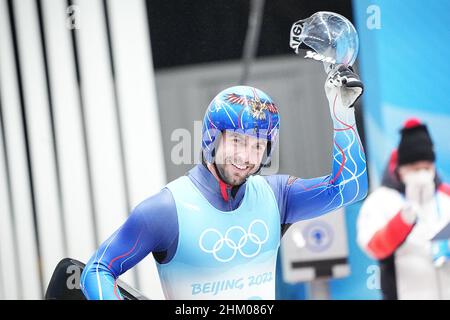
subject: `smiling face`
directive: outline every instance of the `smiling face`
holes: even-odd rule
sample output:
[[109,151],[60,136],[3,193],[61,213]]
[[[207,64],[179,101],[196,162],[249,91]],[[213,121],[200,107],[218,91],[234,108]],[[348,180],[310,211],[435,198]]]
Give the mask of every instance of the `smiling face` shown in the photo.
[[215,159],[216,166],[222,178],[227,184],[235,186],[242,184],[249,176],[253,174],[259,169],[267,144],[267,140],[246,135],[230,131],[225,131],[222,136],[217,147]]

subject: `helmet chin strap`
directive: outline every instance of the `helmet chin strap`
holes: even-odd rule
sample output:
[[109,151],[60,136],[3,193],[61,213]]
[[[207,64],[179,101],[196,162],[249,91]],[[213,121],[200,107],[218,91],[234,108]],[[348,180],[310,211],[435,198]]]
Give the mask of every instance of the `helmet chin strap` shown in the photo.
[[[216,172],[219,179],[219,184],[221,191],[222,196],[227,202],[229,198],[228,196],[227,189],[228,188],[230,188],[233,192],[233,188],[239,188],[242,184],[246,183],[244,182],[241,184],[236,186],[230,185],[225,182],[225,180],[218,169],[216,164],[214,160],[213,166]],[[260,171],[262,167],[262,165],[260,165],[259,169],[254,173],[251,175],[257,175]],[[247,181],[248,177],[247,177],[245,181]]]
[[[215,177],[218,178],[219,185],[222,197],[226,201],[230,200],[227,192],[227,187],[231,188],[232,186],[226,183],[223,178],[219,171],[215,162],[214,160],[214,162],[210,164],[213,166],[216,174]],[[210,171],[211,171],[208,166],[202,152],[201,156],[202,164]]]
[[[227,183],[226,183],[224,178],[220,172],[216,164],[215,159],[212,165],[217,175],[220,189],[221,193],[222,196],[225,201],[229,201],[229,197],[228,195],[227,188],[240,187],[243,183],[237,186],[233,186]],[[202,157],[202,164],[206,167],[208,168],[207,164],[202,154],[201,159]],[[261,164],[256,172],[251,175],[255,175],[257,174],[261,171],[262,165],[263,164]],[[248,178],[247,176],[246,181]]]
[[226,183],[225,180],[218,169],[216,164],[215,161],[212,164],[217,175],[219,179],[218,180],[221,193],[221,194],[225,201],[229,201],[229,197],[228,195],[227,188],[232,188],[232,186]]

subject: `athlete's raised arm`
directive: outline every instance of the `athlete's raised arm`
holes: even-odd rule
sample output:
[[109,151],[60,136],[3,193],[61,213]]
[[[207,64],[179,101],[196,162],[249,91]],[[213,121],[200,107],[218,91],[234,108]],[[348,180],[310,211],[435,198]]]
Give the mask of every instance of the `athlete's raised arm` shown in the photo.
[[285,175],[270,176],[266,178],[276,193],[281,208],[282,224],[289,224],[298,221],[315,217],[362,199],[366,196],[368,189],[365,153],[356,126],[353,104],[363,92],[363,86],[357,75],[348,68],[341,65],[331,70],[325,84],[325,89],[329,104],[333,127],[333,142],[332,171],[330,175],[309,179],[303,179]]

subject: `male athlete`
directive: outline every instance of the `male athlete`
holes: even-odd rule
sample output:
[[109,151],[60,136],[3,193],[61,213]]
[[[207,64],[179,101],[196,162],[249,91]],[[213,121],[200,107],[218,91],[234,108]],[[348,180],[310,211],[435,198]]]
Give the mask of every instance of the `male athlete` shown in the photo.
[[334,128],[334,145],[332,174],[312,179],[302,179],[287,175],[258,176],[261,166],[269,163],[277,141],[280,122],[277,106],[268,95],[258,89],[246,86],[231,87],[221,92],[212,100],[205,113],[202,132],[202,145],[203,163],[197,165],[185,175],[169,183],[158,193],[146,199],[135,208],[125,223],[108,239],[104,242],[91,258],[81,276],[81,287],[87,299],[123,299],[115,281],[123,273],[135,265],[150,253],[154,255],[166,299],[274,299],[276,257],[282,235],[293,222],[316,217],[364,198],[368,192],[365,157],[356,127],[353,104],[363,92],[363,85],[355,73],[343,65],[339,65],[330,71],[325,86]]

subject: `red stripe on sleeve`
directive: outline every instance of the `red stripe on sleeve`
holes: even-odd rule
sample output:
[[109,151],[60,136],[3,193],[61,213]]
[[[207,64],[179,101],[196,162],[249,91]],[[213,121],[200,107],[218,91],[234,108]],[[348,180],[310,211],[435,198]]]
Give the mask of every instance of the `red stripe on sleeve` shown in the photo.
[[403,221],[400,212],[399,212],[390,220],[386,226],[381,229],[377,231],[368,244],[368,248],[371,253],[378,259],[383,259],[391,255],[403,242],[409,234],[413,228],[414,224],[409,224]]
[[450,196],[450,185],[445,183],[441,183],[443,184],[440,184],[439,189],[438,187],[439,191],[440,191]]
[[116,297],[120,300],[122,300],[122,298],[118,292],[117,281],[118,280],[115,280],[114,285],[114,293]]
[[108,269],[110,269],[113,263],[117,260],[125,257],[129,255],[135,250],[137,243],[138,243],[140,238],[140,233],[136,241],[133,246],[127,253],[120,255],[116,257],[111,260],[108,266]]

